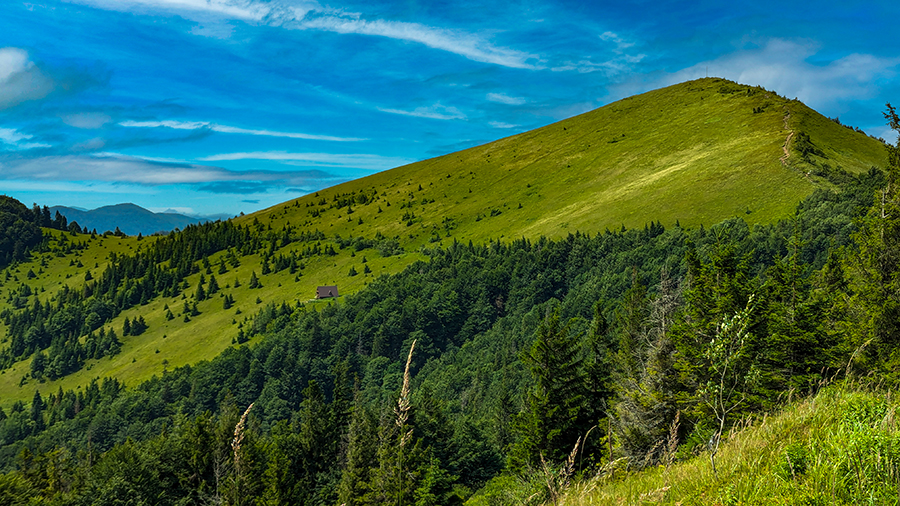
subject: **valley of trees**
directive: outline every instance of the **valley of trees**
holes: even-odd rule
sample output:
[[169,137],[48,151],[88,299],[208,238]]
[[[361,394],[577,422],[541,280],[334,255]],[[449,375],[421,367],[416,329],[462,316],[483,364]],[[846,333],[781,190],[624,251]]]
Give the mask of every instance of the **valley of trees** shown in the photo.
[[[609,231],[593,236],[577,233],[560,240],[514,240],[427,249],[428,258],[395,275],[379,277],[364,290],[321,308],[270,303],[253,318],[250,344],[230,348],[214,360],[172,370],[137,386],[106,378],[78,391],[58,391],[0,413],[0,504],[273,504],[372,505],[506,504],[505,489],[548,467],[578,475],[623,458],[630,470],[716,450],[726,430],[743,417],[763,413],[848,376],[871,374],[895,383],[900,336],[900,152],[890,146],[890,167],[856,176],[841,174],[839,188],[818,190],[800,204],[795,215],[772,225],[749,226],[738,217],[698,230],[650,223],[642,229]],[[160,294],[172,296],[189,289],[182,281],[188,274],[219,267],[203,262],[213,251],[258,249],[307,238],[318,255],[320,236],[298,239],[288,231],[236,227],[227,222],[194,227],[161,239],[132,256],[110,258],[110,267],[79,291],[60,292],[54,302],[4,315],[12,339],[0,358],[4,364],[51,349],[71,349],[80,359],[114,351],[117,336],[91,334],[111,315]],[[303,257],[264,256],[263,268],[301,269]],[[549,500],[548,490],[538,490],[531,501]],[[677,454],[667,455],[667,440],[677,441]],[[898,118],[891,107],[887,118],[899,132]]]

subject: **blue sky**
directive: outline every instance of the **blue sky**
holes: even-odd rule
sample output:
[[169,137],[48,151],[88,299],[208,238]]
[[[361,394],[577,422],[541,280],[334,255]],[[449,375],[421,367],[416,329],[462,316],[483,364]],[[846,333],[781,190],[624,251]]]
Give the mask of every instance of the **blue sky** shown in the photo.
[[0,191],[24,202],[92,208],[129,201],[155,211],[170,209],[199,215],[247,213],[354,178],[527,131],[643,91],[709,75],[765,87],[802,100],[824,114],[895,142],[881,115],[887,101],[900,105],[900,42],[894,29],[900,17],[900,2],[754,2],[597,2],[528,0],[429,2],[246,0],[73,0],[28,3],[11,1],[0,4]]

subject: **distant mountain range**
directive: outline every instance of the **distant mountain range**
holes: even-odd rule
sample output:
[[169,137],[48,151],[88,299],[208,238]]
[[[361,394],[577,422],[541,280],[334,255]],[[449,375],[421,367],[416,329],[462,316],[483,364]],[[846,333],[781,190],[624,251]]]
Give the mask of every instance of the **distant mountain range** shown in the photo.
[[155,213],[131,203],[125,203],[86,210],[63,206],[54,206],[49,209],[54,216],[57,210],[70,222],[75,221],[80,226],[89,230],[95,229],[100,233],[108,230],[113,231],[118,227],[122,232],[128,235],[148,235],[159,232],[170,232],[176,228],[183,228],[188,225],[229,218],[225,215],[205,217],[189,216],[172,212]]

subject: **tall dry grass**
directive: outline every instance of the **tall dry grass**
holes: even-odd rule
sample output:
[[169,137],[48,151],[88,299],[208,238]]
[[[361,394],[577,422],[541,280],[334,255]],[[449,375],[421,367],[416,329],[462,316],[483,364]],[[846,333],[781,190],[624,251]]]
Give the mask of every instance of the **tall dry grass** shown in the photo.
[[410,366],[416,342],[414,339],[411,344],[404,370],[403,382],[395,411],[396,418],[395,422],[399,431],[398,458],[398,506],[402,506],[404,494],[403,487],[404,482],[403,465],[404,450],[412,436],[413,431],[412,427],[407,426],[411,406],[409,397],[410,393]]

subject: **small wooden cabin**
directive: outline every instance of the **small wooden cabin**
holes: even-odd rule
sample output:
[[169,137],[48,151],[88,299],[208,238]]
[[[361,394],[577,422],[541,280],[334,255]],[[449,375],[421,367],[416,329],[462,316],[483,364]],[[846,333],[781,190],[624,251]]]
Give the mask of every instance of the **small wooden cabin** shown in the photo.
[[338,291],[337,286],[318,286],[316,290],[316,299],[320,299],[338,297]]

